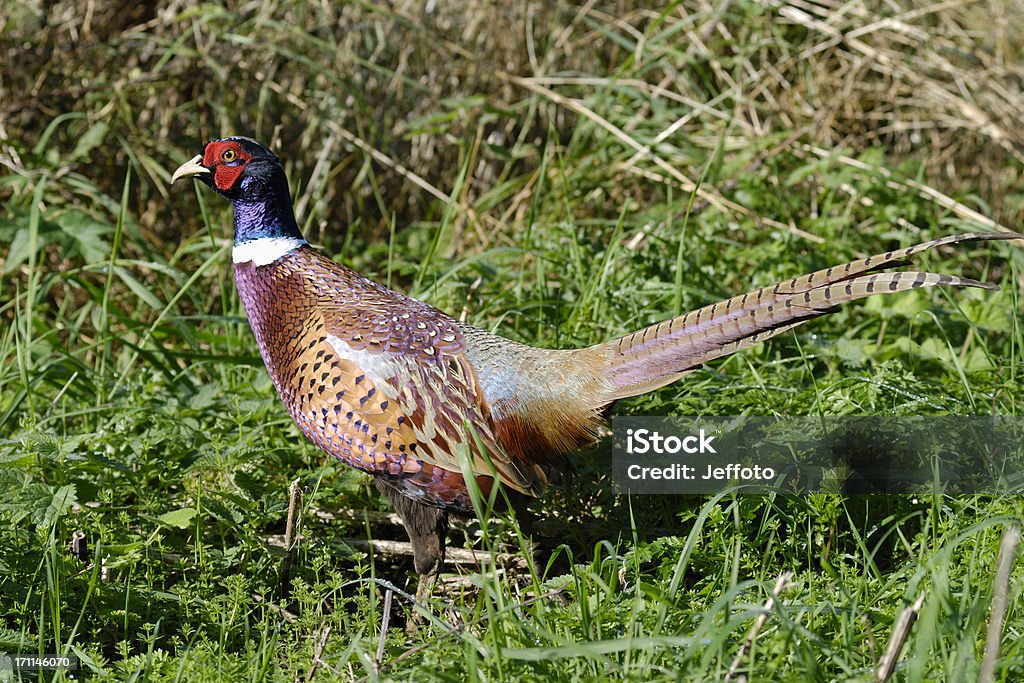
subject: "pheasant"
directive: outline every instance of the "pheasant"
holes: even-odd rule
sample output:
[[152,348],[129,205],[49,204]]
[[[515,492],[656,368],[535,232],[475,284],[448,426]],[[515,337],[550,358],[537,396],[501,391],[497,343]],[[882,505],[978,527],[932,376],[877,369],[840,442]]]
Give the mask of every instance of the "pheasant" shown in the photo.
[[484,497],[498,484],[526,496],[537,496],[557,470],[563,456],[594,441],[609,403],[670,384],[704,363],[748,347],[834,310],[837,305],[873,295],[940,285],[994,289],[991,285],[967,278],[914,271],[883,272],[926,250],[954,243],[1022,238],[1012,233],[964,234],[946,237],[796,277],[725,300],[590,348],[563,350],[533,348],[472,327],[427,304],[387,288],[324,256],[303,239],[294,216],[287,178],[278,158],[262,143],[240,136],[207,141],[202,152],[173,171],[172,181],[193,176],[234,204],[234,274],[238,291],[267,370],[289,414],[306,437],[331,456],[370,475],[398,512],[411,539],[421,589],[435,580],[443,563],[449,513],[473,514],[464,471],[471,474]]

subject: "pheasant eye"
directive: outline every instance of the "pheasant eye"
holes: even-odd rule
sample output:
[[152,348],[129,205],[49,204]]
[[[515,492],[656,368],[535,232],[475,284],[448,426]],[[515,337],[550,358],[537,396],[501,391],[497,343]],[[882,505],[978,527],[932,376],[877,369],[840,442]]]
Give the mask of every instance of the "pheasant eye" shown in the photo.
[[221,154],[222,161],[229,162],[234,161],[237,157],[237,153],[232,149],[227,149]]

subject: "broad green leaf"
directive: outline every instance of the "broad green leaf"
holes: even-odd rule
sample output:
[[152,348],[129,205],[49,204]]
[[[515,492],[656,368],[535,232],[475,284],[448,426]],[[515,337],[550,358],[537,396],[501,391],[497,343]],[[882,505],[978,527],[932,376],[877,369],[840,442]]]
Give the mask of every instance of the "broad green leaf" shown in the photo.
[[109,125],[101,121],[90,127],[79,139],[75,147],[70,156],[73,161],[87,156],[94,148],[103,143],[109,129]]
[[188,527],[193,517],[197,514],[197,510],[193,508],[187,507],[165,513],[158,517],[159,521],[168,526],[183,529]]

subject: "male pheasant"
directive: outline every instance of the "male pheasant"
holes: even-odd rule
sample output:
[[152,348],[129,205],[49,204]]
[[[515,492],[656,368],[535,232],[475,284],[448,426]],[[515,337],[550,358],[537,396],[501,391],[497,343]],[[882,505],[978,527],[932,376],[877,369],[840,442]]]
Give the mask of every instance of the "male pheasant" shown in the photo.
[[874,295],[938,285],[994,288],[972,279],[914,271],[879,272],[900,265],[917,252],[960,242],[1021,238],[1009,233],[950,236],[797,277],[708,306],[605,343],[579,350],[548,350],[529,347],[470,326],[429,305],[389,289],[327,258],[304,241],[295,220],[286,176],[277,157],[266,146],[246,137],[230,137],[206,142],[202,152],[175,170],[171,180],[194,176],[234,203],[234,270],[237,287],[268,372],[291,417],[309,440],[346,464],[369,473],[400,514],[411,539],[421,585],[432,583],[443,563],[448,512],[473,512],[460,461],[461,454],[484,496],[498,483],[530,497],[541,492],[562,456],[592,442],[609,403],[665,386],[706,362],[747,347],[833,310],[838,304]]

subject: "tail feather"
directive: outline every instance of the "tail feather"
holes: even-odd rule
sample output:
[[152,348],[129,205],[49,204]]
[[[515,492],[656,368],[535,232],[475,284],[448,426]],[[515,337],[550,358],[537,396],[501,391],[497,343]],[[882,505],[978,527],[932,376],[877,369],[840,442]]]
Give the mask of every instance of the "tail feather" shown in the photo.
[[610,401],[647,392],[670,383],[707,361],[727,355],[789,330],[807,320],[832,312],[839,305],[874,295],[934,286],[952,286],[997,289],[993,285],[966,278],[915,271],[877,272],[883,269],[905,265],[912,255],[941,246],[963,242],[1015,239],[1024,239],[1024,235],[1012,233],[973,233],[947,237],[821,270],[749,292],[660,323],[590,349],[608,360],[606,379],[609,392],[605,399]]

